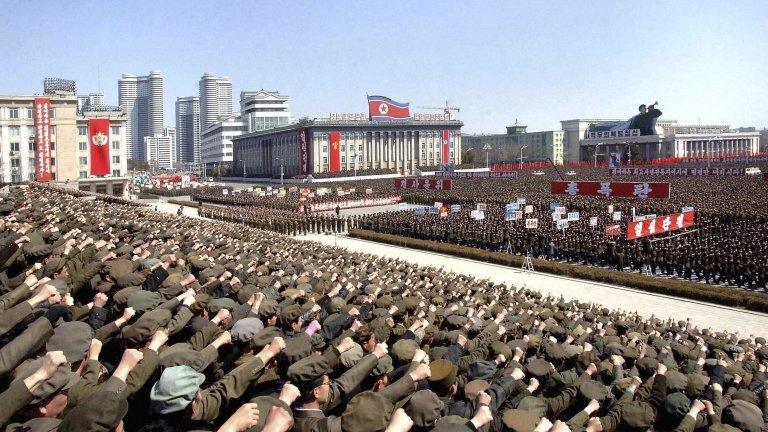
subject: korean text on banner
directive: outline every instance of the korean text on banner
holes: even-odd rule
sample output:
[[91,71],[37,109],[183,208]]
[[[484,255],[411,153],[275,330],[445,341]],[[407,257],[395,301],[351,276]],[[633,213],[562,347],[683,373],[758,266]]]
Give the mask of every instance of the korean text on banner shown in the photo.
[[588,181],[553,181],[551,184],[551,193],[554,194],[575,196],[578,195],[645,199],[647,198],[668,199],[670,196],[670,183],[654,182],[610,182]]
[[658,216],[653,219],[647,219],[642,221],[630,222],[627,226],[627,240],[631,240],[643,237],[666,233],[690,227],[695,224],[695,211],[676,213],[670,215]]
[[36,152],[36,180],[40,182],[47,182],[52,180],[51,166],[50,162],[51,158],[50,121],[50,100],[47,98],[34,98],[34,123],[35,131],[34,135]]
[[340,144],[340,132],[336,131],[331,131],[329,134],[329,172],[341,172]]

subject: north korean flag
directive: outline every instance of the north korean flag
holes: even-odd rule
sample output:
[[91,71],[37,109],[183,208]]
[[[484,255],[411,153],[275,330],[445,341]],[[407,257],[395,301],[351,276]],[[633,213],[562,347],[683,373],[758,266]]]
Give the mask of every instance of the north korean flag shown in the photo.
[[402,103],[396,102],[386,97],[380,96],[368,96],[369,114],[371,120],[382,120],[405,119],[411,118],[410,117],[409,103]]

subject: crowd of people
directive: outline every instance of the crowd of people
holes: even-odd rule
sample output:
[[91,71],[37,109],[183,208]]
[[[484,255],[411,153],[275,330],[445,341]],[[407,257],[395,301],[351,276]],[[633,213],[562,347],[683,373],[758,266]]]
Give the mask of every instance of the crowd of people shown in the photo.
[[537,292],[337,248],[327,247],[236,224],[157,213],[151,209],[84,198],[43,186],[13,186],[0,205],[0,424],[10,431],[346,431],[681,431],[762,431],[768,419],[767,346],[762,334],[739,335],[682,321],[608,309],[600,305],[543,296]]
[[333,214],[305,213],[301,212],[269,209],[258,207],[228,207],[203,205],[198,210],[199,215],[207,218],[232,222],[291,236],[313,234],[338,233],[347,232],[350,228],[354,228],[358,218]]

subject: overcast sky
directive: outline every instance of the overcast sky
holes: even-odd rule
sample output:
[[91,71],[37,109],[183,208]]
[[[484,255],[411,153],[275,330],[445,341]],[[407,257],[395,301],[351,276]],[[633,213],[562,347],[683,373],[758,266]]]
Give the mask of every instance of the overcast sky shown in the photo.
[[768,1],[570,1],[401,1],[188,1],[157,0],[117,2],[92,1],[16,2],[4,11],[0,34],[2,53],[0,64],[0,94],[40,93],[45,75],[77,80],[79,93],[95,92],[100,87],[110,104],[117,104],[117,81],[122,73],[144,74],[160,69],[165,75],[165,116],[167,124],[174,124],[174,102],[177,96],[198,95],[198,80],[206,70],[232,78],[235,105],[241,90],[275,89],[290,96],[293,116],[320,117],[332,112],[366,112],[365,93],[380,94],[416,106],[440,106],[446,100],[462,109],[458,115],[465,123],[464,132],[500,133],[517,119],[531,130],[560,129],[560,120],[579,118],[628,118],[636,113],[638,104],[659,101],[664,118],[687,123],[724,123],[733,126],[768,126],[768,28],[765,24]]

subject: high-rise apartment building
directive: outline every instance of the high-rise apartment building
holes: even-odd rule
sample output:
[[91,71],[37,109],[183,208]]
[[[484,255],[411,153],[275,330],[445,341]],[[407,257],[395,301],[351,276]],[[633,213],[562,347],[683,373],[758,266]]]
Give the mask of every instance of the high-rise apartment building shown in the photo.
[[240,94],[240,106],[242,118],[246,128],[246,132],[253,132],[260,131],[287,125],[292,122],[288,103],[289,97],[281,94],[277,91],[268,91],[263,89],[258,91],[242,91]]
[[163,114],[164,79],[161,72],[152,70],[148,76],[138,76],[124,73],[118,82],[118,94],[119,104],[127,115],[128,121],[126,131],[126,137],[128,145],[127,154],[130,159],[148,160],[145,151],[144,137],[163,134]]
[[228,77],[224,76],[219,77],[210,72],[205,72],[199,82],[200,125],[201,131],[222,119],[229,118],[232,114],[232,84]]
[[200,102],[199,97],[193,96],[187,97],[178,97],[176,103],[176,137],[177,157],[178,161],[188,163],[200,163]]
[[91,93],[87,95],[83,95],[77,96],[78,104],[78,113],[85,111],[94,107],[100,107],[106,105],[104,93],[99,92]]
[[175,147],[172,136],[166,136],[160,134],[150,137],[144,137],[145,150],[150,167],[154,169],[165,169],[169,170],[173,168],[176,157]]

